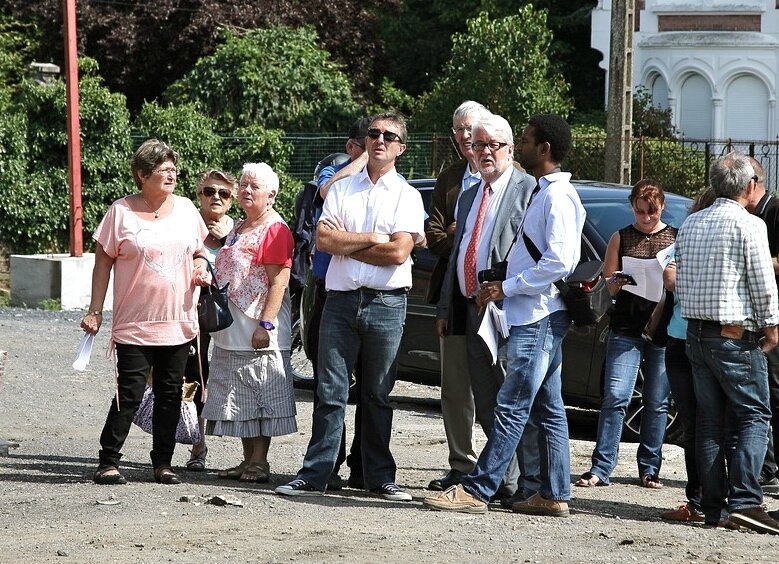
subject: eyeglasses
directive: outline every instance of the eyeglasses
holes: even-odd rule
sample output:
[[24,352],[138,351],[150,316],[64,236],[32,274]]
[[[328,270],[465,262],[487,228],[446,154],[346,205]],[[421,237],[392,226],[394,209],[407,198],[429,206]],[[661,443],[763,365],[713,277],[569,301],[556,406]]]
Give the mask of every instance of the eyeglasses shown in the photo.
[[156,169],[152,172],[159,174],[163,176],[171,175],[177,175],[179,170],[175,167],[170,167],[168,168],[162,168]]
[[230,190],[222,188],[217,189],[216,187],[211,186],[207,186],[202,188],[201,192],[204,196],[208,197],[212,197],[218,193],[219,197],[224,200],[230,199],[233,196]]
[[491,151],[495,152],[508,145],[509,144],[505,142],[501,142],[493,141],[488,143],[477,141],[478,142],[473,142],[471,146],[473,151],[481,152],[487,147],[489,147]]
[[385,142],[389,143],[397,141],[402,144],[404,142],[399,135],[391,131],[382,131],[377,128],[369,128],[366,135],[372,139],[377,139],[381,136],[383,136]]
[[472,126],[456,126],[458,127],[453,127],[452,130],[453,134],[457,135],[459,133],[469,132],[469,134],[472,130]]
[[754,175],[751,179],[757,184],[761,183],[759,178],[758,175]]

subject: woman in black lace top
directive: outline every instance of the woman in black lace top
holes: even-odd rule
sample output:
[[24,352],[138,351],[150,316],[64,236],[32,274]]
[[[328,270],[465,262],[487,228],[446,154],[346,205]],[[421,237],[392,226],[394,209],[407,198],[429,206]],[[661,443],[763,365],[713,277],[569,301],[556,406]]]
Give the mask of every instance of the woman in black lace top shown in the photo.
[[[616,302],[610,318],[610,332],[607,344],[603,391],[596,443],[592,458],[592,467],[575,484],[579,486],[608,485],[610,476],[617,464],[619,445],[626,411],[634,390],[639,368],[644,361],[643,375],[640,441],[637,454],[638,469],[642,485],[649,488],[663,487],[659,477],[667,417],[669,386],[664,364],[665,350],[643,339],[642,332],[662,292],[662,266],[656,256],[675,242],[677,229],[662,222],[661,217],[664,207],[664,194],[662,188],[654,181],[646,179],[638,182],[631,192],[630,201],[635,221],[613,235],[609,242],[604,263],[604,275],[609,282],[608,287]],[[622,272],[632,275],[635,280],[614,275]]]

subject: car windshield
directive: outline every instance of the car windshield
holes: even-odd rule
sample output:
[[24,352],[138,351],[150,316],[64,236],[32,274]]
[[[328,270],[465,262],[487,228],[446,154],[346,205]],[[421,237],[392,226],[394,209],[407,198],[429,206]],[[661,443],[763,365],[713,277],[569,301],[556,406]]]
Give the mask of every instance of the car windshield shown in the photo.
[[[598,199],[594,200],[587,200],[583,199],[582,202],[586,210],[588,221],[607,242],[612,233],[628,225],[634,223],[635,219],[629,205],[624,201]],[[667,197],[666,206],[661,219],[666,223],[677,228],[681,226],[688,213],[691,203],[690,199],[678,197]]]

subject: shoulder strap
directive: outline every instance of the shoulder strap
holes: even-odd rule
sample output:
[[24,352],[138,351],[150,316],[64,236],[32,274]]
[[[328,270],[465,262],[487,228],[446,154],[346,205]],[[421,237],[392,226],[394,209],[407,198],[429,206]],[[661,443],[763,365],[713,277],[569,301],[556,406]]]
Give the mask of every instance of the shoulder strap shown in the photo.
[[[541,253],[531,239],[527,235],[523,230],[523,239],[527,249],[532,258],[537,262],[541,259]],[[553,283],[558,289],[563,297],[568,293],[569,289],[567,285],[561,280],[559,280]]]

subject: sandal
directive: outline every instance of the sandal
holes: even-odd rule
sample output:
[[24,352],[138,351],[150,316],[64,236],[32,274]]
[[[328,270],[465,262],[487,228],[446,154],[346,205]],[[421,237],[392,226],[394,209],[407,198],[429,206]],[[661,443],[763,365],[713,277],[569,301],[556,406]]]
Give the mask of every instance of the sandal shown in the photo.
[[189,471],[199,472],[204,471],[206,467],[205,463],[208,450],[207,446],[204,446],[196,456],[194,447],[191,451],[190,459],[186,462],[186,469]]
[[218,472],[217,477],[225,479],[231,479],[238,480],[249,465],[246,461],[242,461],[239,465]]
[[154,477],[156,482],[162,484],[169,485],[180,484],[181,481],[177,474],[174,472],[170,466],[160,466],[154,469]]
[[265,462],[265,463],[252,464],[248,465],[238,480],[242,482],[267,483],[270,479],[269,468],[269,463]]
[[99,469],[93,474],[93,480],[96,484],[105,485],[117,485],[126,484],[127,482],[126,478],[121,474],[116,466],[105,466],[97,468]]
[[641,485],[646,488],[653,489],[659,489],[663,488],[663,484],[657,476],[648,475],[644,475],[641,479]]
[[610,484],[601,481],[599,477],[595,475],[591,472],[584,472],[580,477],[574,484],[575,486],[582,487],[604,486],[608,486]]

